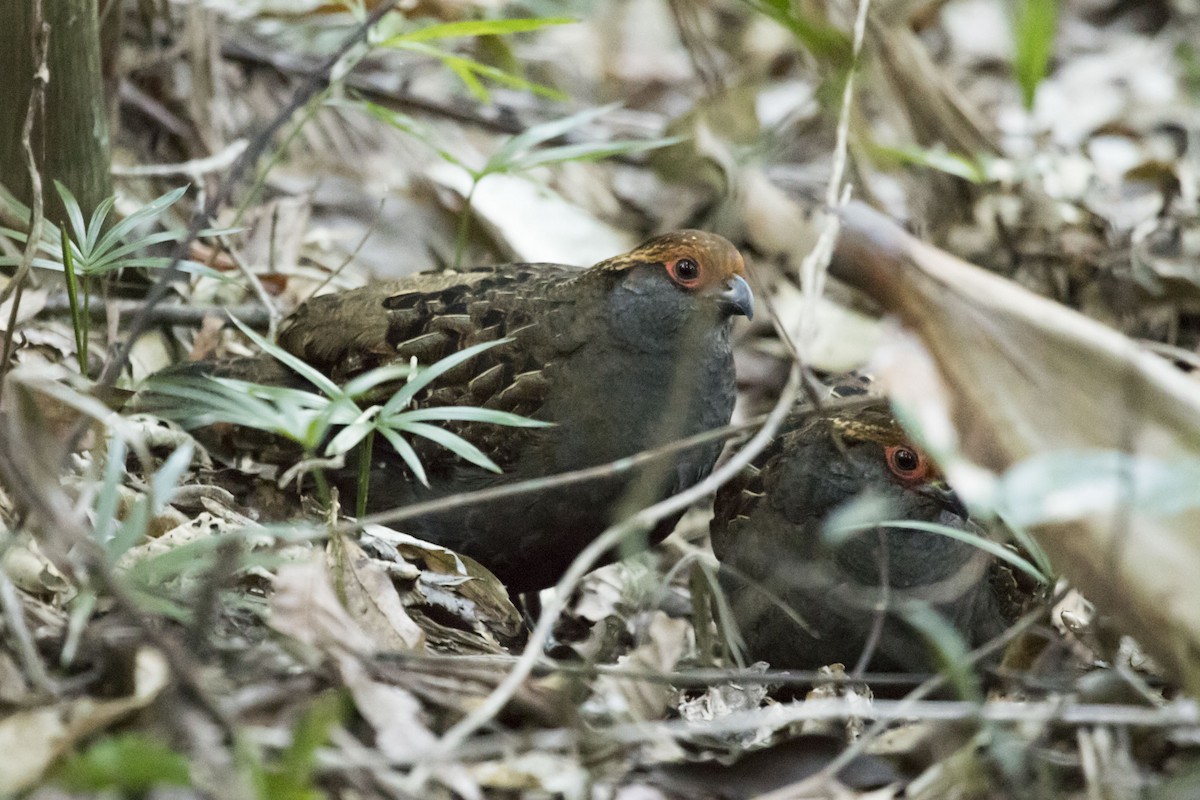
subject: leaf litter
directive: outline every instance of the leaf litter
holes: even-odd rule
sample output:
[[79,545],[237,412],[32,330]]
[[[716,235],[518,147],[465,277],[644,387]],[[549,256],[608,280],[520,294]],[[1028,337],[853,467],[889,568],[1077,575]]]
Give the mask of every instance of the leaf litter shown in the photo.
[[[1130,573],[1097,571],[1091,539],[1042,532],[1039,523],[1064,513],[1093,534],[1111,522],[1121,430],[1196,459],[1195,438],[1148,425],[1167,399],[1107,405],[1128,361],[1104,361],[1103,342],[1148,342],[1178,365],[1171,392],[1196,394],[1198,223],[1195,13],[1186,3],[1027,2],[1015,18],[999,0],[874,5],[852,97],[852,192],[904,220],[922,239],[1129,337],[1082,333],[1070,366],[1028,319],[1004,317],[1017,333],[990,338],[999,355],[967,344],[987,315],[951,313],[960,277],[921,302],[934,321],[906,320],[924,342],[877,322],[879,305],[835,283],[822,294],[811,367],[826,377],[869,365],[931,443],[958,490],[981,504],[998,490],[1062,576],[1055,600],[1006,644],[983,706],[966,708],[948,692],[828,669],[815,676],[738,667],[719,613],[699,613],[690,563],[708,558],[704,524],[683,526],[667,547],[591,574],[575,592],[538,666],[491,724],[446,754],[438,741],[493,693],[522,651],[535,605],[518,606],[481,565],[388,528],[351,536],[254,464],[214,464],[186,433],[155,420],[116,415],[69,372],[97,373],[107,347],[138,311],[99,296],[83,340],[68,318],[62,277],[43,273],[22,301],[4,396],[0,675],[0,790],[51,798],[59,785],[84,796],[178,782],[181,755],[195,796],[657,797],[1188,797],[1197,793],[1200,719],[1195,703],[1194,560],[1200,544],[1188,518],[1143,522],[1155,505],[1191,514],[1198,501],[1167,464],[1136,464],[1141,505],[1120,503]],[[214,222],[227,233],[191,249],[199,266],[164,306],[195,317],[139,341],[134,379],[184,358],[253,353],[221,309],[271,307],[256,329],[314,294],[433,267],[534,258],[587,265],[654,231],[687,224],[733,238],[751,260],[757,291],[787,330],[806,312],[797,269],[820,235],[838,103],[855,4],[830,4],[827,18],[789,3],[640,3],[570,9],[577,22],[509,35],[503,23],[524,10],[497,3],[423,2],[386,20],[380,35],[482,18],[500,35],[436,42],[437,50],[372,48],[322,100],[300,113],[255,186]],[[179,164],[199,171],[229,143],[252,137],[349,27],[337,8],[279,10],[253,2],[191,14],[174,5],[125,13],[115,160],[124,165]],[[737,332],[743,420],[769,406],[783,386],[794,355],[765,313]],[[116,208],[126,220],[180,185],[122,168]],[[466,173],[521,145],[512,135],[539,130],[556,134],[482,179]],[[217,56],[204,67],[165,47],[155,29]],[[131,268],[110,279],[123,298],[144,295],[145,279]],[[1040,61],[1047,37],[1032,21],[1057,6],[1050,61]],[[1110,448],[1093,455],[1047,447],[1056,436]],[[163,239],[137,247],[142,267],[161,264]],[[183,134],[206,106],[212,139]],[[1040,375],[1033,399],[1012,399],[1029,375]],[[384,125],[363,100],[398,113]],[[619,109],[587,104],[619,97]],[[116,752],[121,769],[99,769]]]

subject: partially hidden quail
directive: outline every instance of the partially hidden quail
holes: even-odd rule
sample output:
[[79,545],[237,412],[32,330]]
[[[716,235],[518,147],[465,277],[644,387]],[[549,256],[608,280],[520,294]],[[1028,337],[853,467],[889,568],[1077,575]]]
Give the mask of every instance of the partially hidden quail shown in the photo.
[[840,538],[826,536],[826,521],[853,501],[873,498],[883,515],[873,519],[930,522],[961,530],[982,533],[928,458],[908,438],[883,403],[833,413],[795,412],[777,437],[747,470],[717,493],[711,531],[712,546],[721,564],[721,583],[750,656],[781,669],[812,669],[837,662],[854,669],[869,648],[864,666],[874,671],[926,672],[936,665],[925,638],[907,622],[906,612],[920,604],[943,615],[972,647],[1001,633],[1016,613],[1008,587],[1013,576],[998,566],[994,557],[973,545],[929,531],[878,525]]
[[[459,493],[603,464],[728,423],[736,396],[730,340],[731,317],[752,314],[753,299],[741,255],[729,241],[704,231],[683,230],[654,238],[634,250],[582,270],[553,263],[518,264],[426,274],[309,299],[281,326],[278,344],[340,383],[381,365],[416,361],[426,366],[473,345],[509,338],[446,373],[416,396],[413,407],[472,406],[501,410],[554,424],[541,428],[518,428],[474,422],[441,423],[482,450],[503,472],[496,474],[473,465],[424,437],[410,437],[430,482],[424,487],[386,443],[376,444],[370,476],[369,509],[382,510]],[[552,586],[579,552],[619,516],[694,484],[709,473],[722,445],[711,442],[630,472],[406,520],[399,526],[411,534],[473,557],[493,571],[514,593]],[[273,358],[262,356],[209,363],[201,368],[217,376],[304,387],[306,382]],[[354,469],[335,476],[345,495],[354,497]],[[666,535],[675,524],[671,518],[650,534],[653,541]]]

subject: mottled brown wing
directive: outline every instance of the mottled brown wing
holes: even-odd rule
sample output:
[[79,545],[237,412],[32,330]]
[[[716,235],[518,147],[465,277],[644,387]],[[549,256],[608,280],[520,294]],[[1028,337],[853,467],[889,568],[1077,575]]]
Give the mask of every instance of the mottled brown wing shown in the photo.
[[[315,298],[304,305],[282,326],[279,344],[340,383],[378,366],[413,360],[424,367],[474,345],[508,338],[513,340],[490,348],[445,373],[415,397],[413,407],[474,406],[505,411],[536,418],[543,404],[557,363],[584,342],[594,325],[597,305],[591,302],[594,278],[580,282],[581,271],[551,264],[528,264],[466,272],[423,275]],[[503,468],[508,468],[529,430],[487,424],[454,422],[439,424],[468,439]],[[411,441],[431,473],[457,462],[446,450],[415,436]],[[385,385],[365,402],[382,402],[402,384]]]

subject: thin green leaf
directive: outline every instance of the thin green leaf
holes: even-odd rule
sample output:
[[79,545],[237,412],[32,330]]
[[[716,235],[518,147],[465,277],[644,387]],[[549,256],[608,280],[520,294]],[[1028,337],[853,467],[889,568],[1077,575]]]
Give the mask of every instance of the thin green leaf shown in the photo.
[[595,142],[579,143],[540,149],[518,155],[511,163],[509,170],[526,170],[550,164],[573,162],[594,161],[618,155],[626,155],[666,147],[685,140],[681,137],[668,137],[654,140],[622,140],[611,142]]
[[146,537],[151,519],[151,511],[149,498],[143,497],[137,501],[127,513],[116,530],[115,535],[106,543],[106,551],[111,559],[115,560],[140,542]]
[[500,172],[519,155],[545,142],[552,140],[584,125],[620,107],[619,102],[595,108],[589,108],[570,116],[536,125],[509,139],[488,161],[484,172]]
[[100,793],[116,796],[141,796],[153,793],[153,788],[165,786],[188,786],[190,782],[189,762],[186,757],[172,750],[161,741],[147,734],[134,732],[106,735],[90,744],[81,752],[67,754],[53,773],[54,780],[64,789],[74,794],[89,794]]
[[120,485],[125,473],[126,443],[120,437],[110,437],[108,441],[107,456],[102,484],[96,498],[94,513],[94,532],[100,543],[105,544],[113,534],[116,521],[116,515],[119,499]]
[[1058,15],[1058,0],[1018,0],[1015,10],[1014,32],[1016,49],[1013,66],[1026,108],[1032,108],[1037,87],[1046,75],[1053,51]]
[[349,397],[356,398],[384,383],[407,378],[413,372],[413,368],[407,363],[398,363],[378,367],[355,377],[343,385],[342,392]]
[[407,407],[416,394],[447,371],[472,358],[483,351],[504,343],[511,342],[512,338],[504,338],[478,344],[441,359],[431,366],[421,370],[399,391],[385,404],[381,412],[382,415],[391,415]]
[[853,57],[852,42],[846,34],[834,27],[824,23],[810,21],[796,8],[790,0],[746,0],[750,6],[789,30],[798,41],[815,56],[842,68],[848,67]]
[[534,82],[510,72],[459,56],[450,56],[449,58],[461,64],[472,72],[488,79],[503,86],[517,90],[528,91],[551,100],[562,101],[569,99],[565,93],[548,86]]
[[151,481],[151,496],[153,504],[153,510],[156,514],[169,502],[183,475],[191,463],[194,452],[194,448],[190,442],[186,442],[174,450],[155,473]]
[[977,185],[987,183],[990,178],[985,168],[977,161],[959,154],[948,152],[944,148],[892,147],[878,146],[873,151],[887,159],[895,159],[902,163],[935,170],[964,179]]
[[263,350],[280,361],[307,380],[322,392],[331,397],[335,397],[343,394],[340,388],[335,382],[307,363],[278,346],[269,342],[232,315],[231,319],[242,332]]
[[961,634],[946,618],[924,603],[913,603],[901,609],[905,620],[920,632],[935,650],[943,674],[962,699],[972,702],[982,704],[984,696],[979,676],[973,669],[973,662],[968,653],[968,648]]
[[552,26],[575,23],[576,19],[565,17],[532,18],[492,20],[471,20],[433,25],[406,33],[394,35],[382,41],[380,45],[386,47],[393,47],[401,43],[422,42],[437,39],[448,39],[494,35],[512,34],[536,30]]
[[490,93],[480,80],[476,77],[472,62],[466,59],[444,55],[440,57],[444,65],[456,74],[475,98],[483,103],[491,103]]
[[87,235],[85,240],[80,243],[85,252],[89,253],[95,250],[99,236],[104,231],[104,224],[115,203],[116,198],[114,194],[101,201],[94,210],[90,221],[87,227]]
[[401,416],[404,421],[473,421],[515,427],[552,427],[554,423],[537,420],[507,412],[475,407],[446,406],[405,411],[396,416],[397,422]]
[[376,427],[374,420],[378,407],[373,406],[365,411],[354,421],[344,427],[333,438],[325,448],[325,456],[333,456],[343,454],[347,452],[368,436]]
[[441,146],[442,137],[409,115],[380,105],[364,99],[349,101],[335,99],[328,102],[330,106],[349,105],[358,107],[380,120],[405,133],[418,139],[435,150],[443,160],[471,172],[470,168],[448,150]]
[[428,488],[429,482],[425,471],[417,453],[408,442],[393,429],[381,427],[378,431],[391,445],[395,451],[407,465],[419,482]]
[[96,249],[101,252],[109,250],[117,243],[123,240],[126,235],[134,232],[137,227],[151,221],[176,202],[183,196],[189,186],[184,185],[166,193],[148,203],[118,222],[108,230],[98,244]]
[[471,463],[495,473],[502,473],[500,467],[474,445],[458,435],[439,427],[419,422],[405,423],[396,426],[397,429],[428,439],[438,444]]
[[1030,562],[999,543],[973,532],[940,524],[911,520],[885,520],[882,521],[838,527],[837,533],[867,530],[873,530],[880,527],[909,529],[932,533],[966,543],[989,554],[1023,572],[1043,585],[1049,582],[1047,576]]
[[86,228],[81,208],[79,203],[69,188],[56,179],[54,184],[67,213],[69,224],[73,231],[75,240],[85,240]]

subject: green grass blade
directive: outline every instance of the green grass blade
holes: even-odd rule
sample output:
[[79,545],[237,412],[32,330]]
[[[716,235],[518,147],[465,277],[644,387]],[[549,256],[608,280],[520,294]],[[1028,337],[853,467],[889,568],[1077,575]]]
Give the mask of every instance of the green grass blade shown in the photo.
[[382,426],[378,431],[388,442],[409,468],[420,483],[428,487],[429,483],[426,473],[417,453],[413,448],[397,431]]
[[1032,108],[1037,87],[1046,75],[1053,51],[1058,15],[1058,0],[1018,0],[1015,12],[1015,39],[1014,70],[1026,108]]
[[536,125],[509,139],[488,161],[484,172],[501,172],[521,154],[545,142],[552,140],[584,125],[620,107],[619,102],[595,108],[589,108],[570,116]]
[[552,26],[576,23],[577,19],[566,17],[541,17],[533,18],[490,20],[471,20],[433,25],[410,32],[392,36],[382,41],[380,45],[386,47],[394,47],[402,43],[423,42],[438,39],[450,39],[491,35],[506,35],[536,30]]
[[458,435],[439,427],[419,422],[397,424],[396,429],[404,431],[433,441],[471,463],[495,473],[502,473],[500,467],[474,445]]
[[342,390],[348,397],[357,398],[384,383],[407,378],[414,371],[409,363],[400,363],[381,366],[357,376],[344,384]]
[[384,405],[381,414],[391,415],[407,407],[416,394],[444,373],[484,351],[501,344],[514,341],[510,338],[503,338],[494,341],[478,344],[441,359],[431,366],[421,370],[399,391]]
[[405,411],[393,418],[396,422],[405,421],[417,422],[422,421],[470,421],[517,427],[552,427],[554,423],[537,420],[506,412],[483,408],[466,406],[446,406]]
[[69,223],[75,240],[81,242],[86,240],[86,226],[79,203],[71,191],[63,184],[56,179],[54,185],[59,195],[67,214]]
[[153,200],[120,221],[107,231],[98,243],[96,249],[100,252],[104,252],[112,248],[126,236],[134,232],[137,227],[152,220],[180,199],[189,187],[185,185],[170,191]]
[[278,346],[269,342],[235,317],[231,316],[233,322],[243,334],[263,350],[277,359],[307,380],[324,393],[332,398],[344,395],[340,387],[333,381],[315,368]]

